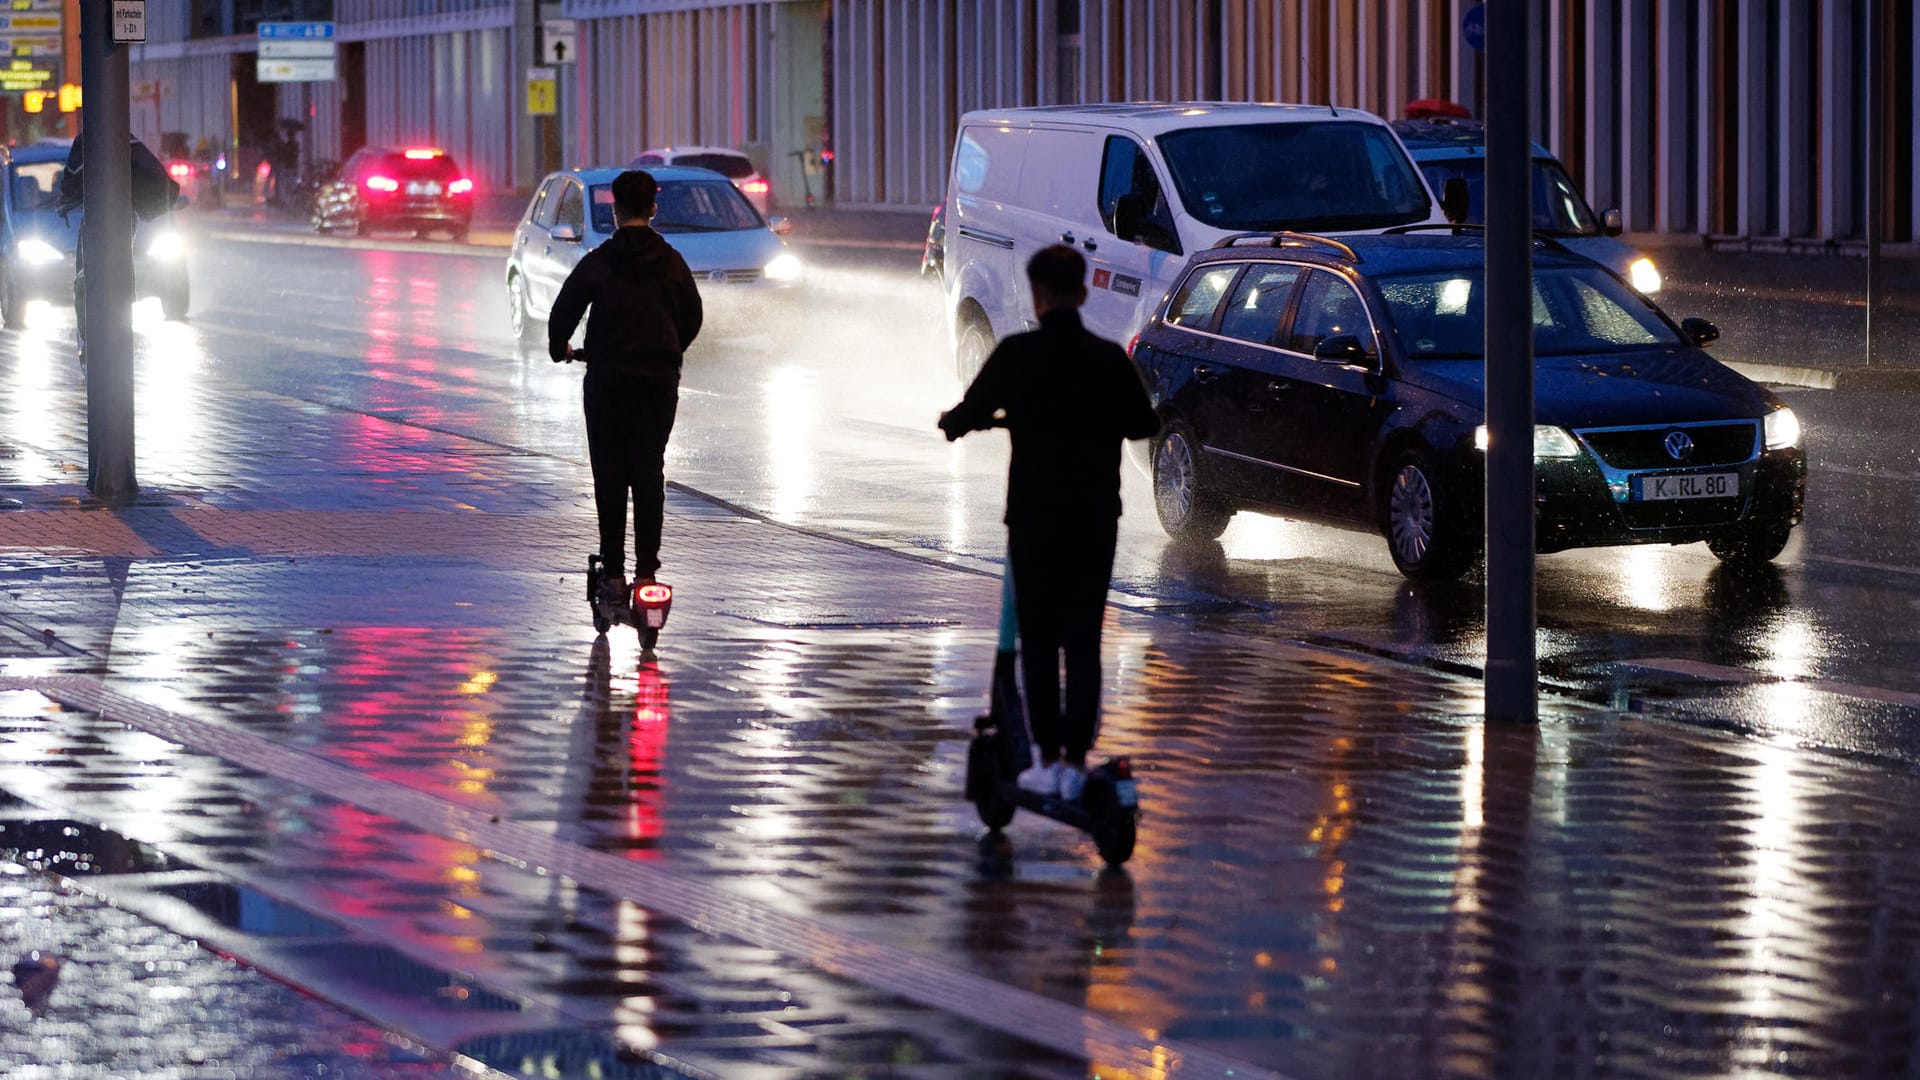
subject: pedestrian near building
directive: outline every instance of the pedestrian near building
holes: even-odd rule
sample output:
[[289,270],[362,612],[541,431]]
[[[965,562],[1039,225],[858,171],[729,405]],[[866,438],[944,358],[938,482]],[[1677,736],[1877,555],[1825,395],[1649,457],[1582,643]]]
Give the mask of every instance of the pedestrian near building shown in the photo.
[[[1018,778],[1024,790],[1078,798],[1088,755],[1097,735],[1101,688],[1100,638],[1117,537],[1122,443],[1155,435],[1161,424],[1132,362],[1120,347],[1085,330],[1078,310],[1087,297],[1085,259],[1072,248],[1056,244],[1038,252],[1026,267],[1039,329],[1008,337],[994,349],[959,403],[940,417],[940,427],[951,442],[971,432],[1004,425],[1013,441],[1005,518],[1030,730],[1041,761]],[[1060,670],[1065,657],[1065,706],[1062,710]]]
[[701,298],[685,260],[649,224],[655,211],[657,184],[650,174],[635,169],[617,176],[611,186],[616,230],[610,239],[581,258],[561,288],[549,316],[549,352],[555,363],[576,357],[569,341],[584,314],[585,318],[583,401],[602,557],[609,578],[624,595],[626,510],[629,491],[633,498],[635,579],[651,582],[659,570],[664,508],[664,455],[676,415],[683,354],[699,333],[703,318]]

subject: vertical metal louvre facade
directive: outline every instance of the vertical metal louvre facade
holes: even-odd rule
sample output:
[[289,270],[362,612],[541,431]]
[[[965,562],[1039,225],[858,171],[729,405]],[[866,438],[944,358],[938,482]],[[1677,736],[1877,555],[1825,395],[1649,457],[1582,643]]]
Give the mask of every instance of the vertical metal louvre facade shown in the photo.
[[681,144],[749,146],[766,142],[771,100],[759,87],[767,62],[761,44],[771,35],[772,3],[762,3],[587,20],[580,23],[583,59],[575,76],[579,93],[594,106],[582,111],[579,150],[585,160],[623,164],[645,147]]
[[[1877,117],[1885,134],[1881,236],[1888,241],[1913,242],[1920,183],[1914,164],[1915,118],[1920,116],[1920,23],[1907,0],[1879,0],[1876,28],[1865,0],[1542,0],[1535,25],[1536,137],[1562,158],[1598,207],[1620,206],[1630,229],[1701,234],[1765,247],[1863,242],[1867,218],[1866,139]],[[1160,99],[1291,101],[1362,108],[1393,119],[1420,97],[1476,104],[1480,57],[1462,37],[1462,21],[1473,0],[831,0],[835,194],[841,203],[922,207],[940,199],[957,119],[966,110],[1020,105]],[[1884,49],[1888,85],[1869,86],[1868,49]]]

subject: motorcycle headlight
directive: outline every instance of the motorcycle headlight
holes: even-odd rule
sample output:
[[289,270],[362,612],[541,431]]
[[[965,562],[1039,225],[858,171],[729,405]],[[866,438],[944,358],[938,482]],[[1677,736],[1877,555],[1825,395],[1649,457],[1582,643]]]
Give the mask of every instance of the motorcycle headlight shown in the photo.
[[802,275],[802,264],[796,256],[790,253],[782,253],[767,263],[763,270],[765,278],[775,281],[795,281]]
[[[1536,425],[1534,436],[1534,458],[1568,458],[1578,456],[1581,451],[1577,442],[1564,428],[1550,425]],[[1475,428],[1474,441],[1476,450],[1485,451],[1490,444],[1489,431],[1486,425],[1480,425]]]
[[1798,446],[1802,436],[1801,426],[1791,408],[1782,407],[1767,414],[1763,422],[1764,445],[1766,450],[1779,450]]
[[182,238],[178,232],[170,231],[161,233],[154,238],[148,249],[149,257],[161,260],[174,260],[184,255],[185,246]]
[[59,262],[64,258],[62,252],[49,242],[38,238],[28,238],[20,241],[17,250],[18,257],[24,262],[29,264]]
[[1641,257],[1632,262],[1629,267],[1629,280],[1635,289],[1646,295],[1651,295],[1660,291],[1663,284],[1662,277],[1651,258]]

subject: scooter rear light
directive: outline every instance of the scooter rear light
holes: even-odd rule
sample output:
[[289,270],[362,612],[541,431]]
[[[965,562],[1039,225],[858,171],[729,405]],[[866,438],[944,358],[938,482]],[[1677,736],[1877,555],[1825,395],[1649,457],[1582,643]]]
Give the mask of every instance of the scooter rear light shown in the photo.
[[1126,757],[1114,758],[1109,764],[1115,779],[1120,780],[1132,780],[1130,759]]
[[664,605],[670,602],[673,594],[670,586],[657,583],[645,583],[635,586],[633,597],[633,607],[655,607]]

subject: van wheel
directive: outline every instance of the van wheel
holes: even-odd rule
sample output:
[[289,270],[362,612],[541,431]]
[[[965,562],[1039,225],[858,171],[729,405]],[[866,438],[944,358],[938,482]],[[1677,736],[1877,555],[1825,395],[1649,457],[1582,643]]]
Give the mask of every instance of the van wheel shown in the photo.
[[1479,553],[1460,501],[1440,483],[1438,471],[1426,454],[1414,449],[1398,456],[1389,470],[1381,516],[1391,556],[1397,568],[1408,578],[1424,580],[1451,580],[1463,574]]
[[1170,536],[1180,540],[1208,541],[1217,539],[1225,530],[1234,512],[1202,486],[1196,445],[1191,432],[1184,424],[1170,424],[1158,443],[1153,458],[1153,481],[1156,511],[1163,528]]
[[969,318],[959,333],[956,345],[956,372],[963,385],[970,385],[982,368],[994,345],[990,329],[980,318]]

